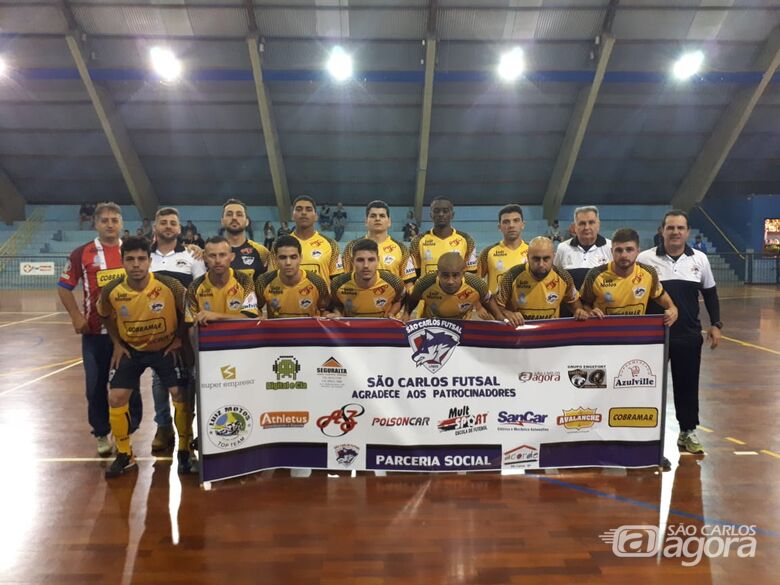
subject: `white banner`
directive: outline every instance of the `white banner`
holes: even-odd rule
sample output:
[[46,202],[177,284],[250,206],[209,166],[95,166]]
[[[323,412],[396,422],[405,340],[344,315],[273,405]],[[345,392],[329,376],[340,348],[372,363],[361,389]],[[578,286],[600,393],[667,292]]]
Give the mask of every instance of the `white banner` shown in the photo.
[[20,275],[25,276],[51,276],[55,275],[55,262],[20,262],[19,267]]
[[326,320],[292,319],[262,322],[247,321],[216,324],[200,331],[199,373],[200,379],[199,414],[203,481],[210,481],[274,467],[409,471],[491,470],[508,468],[604,466],[642,467],[660,464],[665,363],[664,328],[660,317],[625,317],[583,322],[564,320],[533,322],[517,331],[501,323],[428,319],[406,323],[380,319]]

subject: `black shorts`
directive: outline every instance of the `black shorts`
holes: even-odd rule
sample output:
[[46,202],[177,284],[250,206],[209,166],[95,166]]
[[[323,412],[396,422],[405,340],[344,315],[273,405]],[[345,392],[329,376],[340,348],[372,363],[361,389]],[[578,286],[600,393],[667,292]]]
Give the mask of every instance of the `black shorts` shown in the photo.
[[130,357],[123,355],[117,368],[109,371],[109,388],[131,389],[139,387],[140,377],[147,368],[152,368],[159,378],[163,386],[168,389],[181,385],[181,378],[186,377],[184,369],[176,366],[173,352],[164,356],[164,350],[152,352],[140,352],[129,347]]

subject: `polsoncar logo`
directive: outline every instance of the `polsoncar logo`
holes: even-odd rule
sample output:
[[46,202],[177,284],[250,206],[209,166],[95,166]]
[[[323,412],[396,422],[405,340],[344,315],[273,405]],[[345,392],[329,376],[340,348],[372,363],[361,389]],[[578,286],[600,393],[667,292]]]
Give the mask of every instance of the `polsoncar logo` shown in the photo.
[[220,449],[233,449],[242,445],[251,434],[253,423],[252,417],[249,411],[240,405],[229,405],[221,408],[212,413],[208,420],[208,437],[212,444]]
[[631,408],[610,408],[609,413],[609,427],[615,427],[648,428],[654,428],[658,426],[658,409],[650,407],[635,407]]

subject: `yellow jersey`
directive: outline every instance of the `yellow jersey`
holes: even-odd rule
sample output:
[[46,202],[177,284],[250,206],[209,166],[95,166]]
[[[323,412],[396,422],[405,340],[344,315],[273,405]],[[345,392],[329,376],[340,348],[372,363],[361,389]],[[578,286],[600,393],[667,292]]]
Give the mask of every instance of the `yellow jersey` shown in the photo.
[[441,287],[438,280],[438,275],[434,273],[423,276],[415,284],[412,295],[424,302],[424,308],[420,318],[429,318],[436,317],[454,319],[466,319],[471,311],[478,302],[486,303],[492,296],[484,280],[471,273],[465,273],[461,286],[455,294],[448,294]]
[[[299,241],[302,247],[301,256],[301,269],[308,272],[312,272],[327,282],[331,277],[344,273],[343,262],[340,253],[338,243],[332,239],[315,232],[310,238],[303,240],[294,233],[290,234]],[[272,258],[272,267],[275,271],[278,268]]]
[[257,299],[255,292],[254,282],[243,272],[230,269],[230,275],[227,283],[221,287],[214,285],[210,279],[208,272],[193,281],[187,290],[185,319],[186,323],[193,323],[198,312],[205,310],[219,313],[234,314],[238,319],[242,315],[252,318],[258,316]]
[[512,268],[501,279],[496,300],[498,304],[511,311],[521,313],[526,320],[559,318],[561,303],[565,302],[570,304],[576,302],[578,296],[572,277],[567,271],[554,266],[544,279],[538,281],[529,270],[526,263]]
[[234,270],[247,275],[252,282],[267,270],[270,253],[268,249],[260,243],[247,239],[244,243],[239,246],[232,246],[231,251],[235,254],[231,266]]
[[281,280],[277,271],[267,273],[259,277],[255,283],[258,299],[258,308],[267,307],[268,318],[297,317],[311,317],[318,316],[330,306],[330,297],[326,281],[313,272],[300,270],[301,279],[295,286],[287,286]]
[[627,277],[618,276],[614,271],[614,261],[601,266],[590,269],[586,276],[580,291],[580,296],[584,304],[596,308],[600,308],[606,315],[642,315],[646,313],[648,303],[650,299],[656,299],[665,292],[654,268],[636,261],[632,273]]
[[357,286],[353,273],[339,275],[333,280],[331,288],[334,302],[341,311],[345,317],[385,317],[385,310],[394,303],[402,299],[405,293],[405,287],[403,282],[397,275],[385,270],[378,270],[376,282],[373,286],[364,289]]
[[489,290],[494,293],[498,291],[501,278],[509,269],[527,263],[528,244],[521,240],[519,247],[514,250],[504,245],[503,241],[494,244],[482,250],[478,258],[477,271],[478,276],[487,279]]
[[[408,248],[400,242],[389,236],[384,242],[378,243],[379,255],[379,259],[378,268],[393,273],[404,281],[413,280],[416,276],[415,265],[411,262]],[[361,239],[355,239],[346,244],[343,255],[343,265],[344,273],[350,273],[353,269],[353,261],[352,246]]]
[[126,345],[138,351],[150,352],[164,349],[174,340],[184,309],[185,288],[179,281],[171,277],[149,273],[149,282],[143,290],[137,291],[127,285],[125,276],[112,281],[102,289],[97,305],[97,312],[101,317],[115,319],[119,336]]
[[459,232],[453,229],[453,233],[448,238],[440,238],[434,234],[433,230],[417,236],[413,239],[410,245],[410,255],[414,268],[420,270],[420,276],[437,272],[437,263],[440,256],[447,252],[458,252],[464,259],[466,263],[466,271],[473,272],[477,269],[476,247],[475,242],[471,236],[464,232]]

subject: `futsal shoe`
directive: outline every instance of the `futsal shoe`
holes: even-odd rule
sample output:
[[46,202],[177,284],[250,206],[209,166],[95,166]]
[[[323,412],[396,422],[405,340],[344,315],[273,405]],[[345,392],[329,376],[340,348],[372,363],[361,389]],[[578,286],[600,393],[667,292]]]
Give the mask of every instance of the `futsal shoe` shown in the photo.
[[682,431],[678,437],[677,444],[680,449],[692,454],[704,454],[704,449],[694,431]]
[[198,468],[197,461],[193,455],[188,451],[178,451],[177,454],[178,468],[177,466],[178,473],[183,475],[187,474],[198,473]]
[[152,451],[155,452],[164,451],[173,448],[175,441],[175,434],[172,426],[158,426],[157,430],[152,442]]
[[132,453],[128,454],[120,452],[110,466],[105,471],[105,478],[114,478],[122,475],[136,466],[136,461]]
[[106,457],[110,456],[113,452],[114,447],[112,439],[109,435],[96,437],[98,455],[101,457]]

